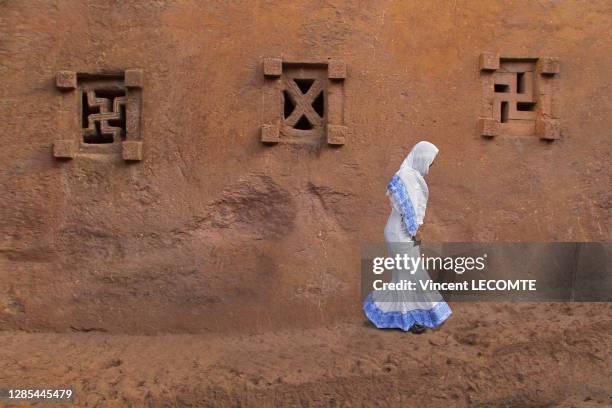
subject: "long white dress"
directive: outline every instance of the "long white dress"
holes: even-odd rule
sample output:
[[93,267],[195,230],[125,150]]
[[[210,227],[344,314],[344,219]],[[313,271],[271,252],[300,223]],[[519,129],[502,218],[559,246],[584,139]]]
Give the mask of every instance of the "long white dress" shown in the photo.
[[[413,238],[419,226],[423,223],[428,193],[427,186],[423,177],[427,172],[437,153],[438,149],[429,142],[420,142],[413,149],[389,184],[388,192],[392,205],[392,210],[384,230],[385,241],[389,258],[406,254],[413,259],[421,256],[420,246]],[[363,308],[366,315],[378,328],[397,328],[407,331],[416,323],[430,328],[437,328],[453,313],[438,291],[422,290],[419,282],[430,281],[429,273],[419,265],[415,271],[404,269],[392,271],[392,282],[410,281],[415,283],[414,290],[388,290],[374,291],[365,299]]]

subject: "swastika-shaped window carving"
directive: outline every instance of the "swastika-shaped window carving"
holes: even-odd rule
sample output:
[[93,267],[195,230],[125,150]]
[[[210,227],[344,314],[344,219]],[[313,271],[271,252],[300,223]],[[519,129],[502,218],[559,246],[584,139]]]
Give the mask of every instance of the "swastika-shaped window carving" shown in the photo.
[[493,78],[494,82],[494,107],[493,116],[501,123],[508,123],[518,125],[523,125],[522,121],[529,121],[531,126],[535,122],[536,116],[536,102],[534,98],[534,87],[535,63],[531,62],[502,62],[499,70],[496,71]]
[[485,137],[494,137],[500,135],[519,137],[530,137],[535,136],[545,140],[553,140],[560,138],[560,127],[554,101],[554,97],[556,85],[554,79],[559,72],[559,59],[550,57],[539,58],[533,57],[523,57],[501,58],[496,54],[490,53],[483,53],[480,57],[480,68],[484,94],[484,100],[479,120],[479,133]]
[[59,71],[56,76],[56,86],[60,92],[59,127],[60,135],[53,144],[53,155],[59,159],[73,159],[81,153],[96,154],[119,154],[127,161],[141,161],[143,154],[143,136],[141,131],[142,115],[142,91],[144,80],[143,71],[139,69],[128,69],[121,72],[107,72],[93,73],[69,71]]
[[82,114],[83,142],[92,144],[105,143],[113,143],[125,140],[126,128],[126,104],[125,91],[122,89],[101,89],[99,90],[92,89],[88,90],[82,90]]

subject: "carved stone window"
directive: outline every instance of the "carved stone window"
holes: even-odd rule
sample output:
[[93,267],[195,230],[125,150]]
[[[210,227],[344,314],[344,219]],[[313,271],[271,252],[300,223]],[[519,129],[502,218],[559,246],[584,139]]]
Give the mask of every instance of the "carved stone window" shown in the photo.
[[125,91],[121,86],[117,86],[111,81],[103,87],[97,86],[88,87],[80,90],[81,94],[81,107],[82,115],[81,122],[83,138],[83,143],[90,144],[116,143],[125,140],[126,132],[126,98]]
[[343,62],[331,60],[325,63],[284,61],[276,58],[266,58],[264,62],[264,110],[265,120],[261,130],[261,141],[270,144],[281,142],[318,144],[326,138],[329,145],[343,145],[346,139],[347,129],[344,125],[343,102],[343,82],[346,75],[346,68]]
[[79,153],[96,153],[105,154],[120,153],[125,160],[137,161],[142,159],[141,113],[143,72],[133,69],[118,73],[78,73],[71,71],[60,71],[56,78],[56,85],[62,92],[60,103],[60,123],[62,138],[54,143],[54,156],[58,158],[74,158]]
[[493,137],[499,135],[520,136],[537,136],[542,139],[553,140],[559,138],[559,122],[553,112],[553,105],[554,87],[553,78],[559,71],[558,59],[552,58],[500,58],[496,55],[486,53],[481,55],[480,60],[481,77],[483,81],[484,97],[483,111],[479,122],[480,134],[486,137]]
[[283,92],[282,96],[283,104],[283,109],[282,132],[299,136],[306,134],[304,133],[319,135],[323,133],[326,118],[325,111],[325,78],[316,78],[318,73],[304,74],[310,78],[301,78],[302,71],[298,71],[298,75],[286,76],[283,80]]

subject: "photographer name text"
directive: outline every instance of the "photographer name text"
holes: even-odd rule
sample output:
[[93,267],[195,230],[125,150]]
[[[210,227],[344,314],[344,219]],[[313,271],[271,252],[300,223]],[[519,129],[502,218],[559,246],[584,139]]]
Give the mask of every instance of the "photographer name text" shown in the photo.
[[432,280],[418,281],[401,280],[396,282],[385,282],[382,280],[375,280],[373,283],[373,289],[377,291],[391,290],[402,291],[413,291],[417,290],[430,291],[536,291],[536,280],[474,280],[458,282],[436,282]]

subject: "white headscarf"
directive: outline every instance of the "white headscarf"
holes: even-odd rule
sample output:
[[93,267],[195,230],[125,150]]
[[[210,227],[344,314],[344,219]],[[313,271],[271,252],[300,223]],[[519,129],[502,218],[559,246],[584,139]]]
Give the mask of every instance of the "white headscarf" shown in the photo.
[[[438,153],[439,149],[431,143],[426,141],[421,141],[415,145],[411,151],[402,163],[394,178],[399,177],[410,199],[414,213],[415,220],[409,220],[410,214],[405,214],[407,208],[402,197],[402,192],[395,189],[388,189],[387,194],[388,194],[395,209],[399,211],[405,219],[410,235],[414,235],[416,231],[414,223],[417,229],[423,223],[428,197],[428,188],[424,178]],[[414,221],[413,228],[408,227],[408,224]],[[394,182],[392,178],[390,185]]]

